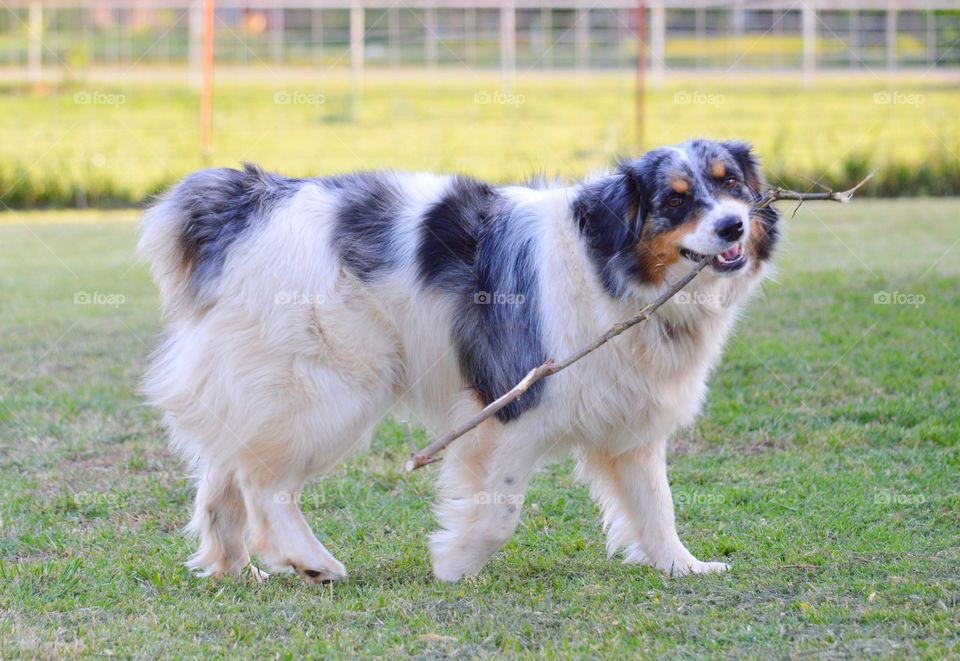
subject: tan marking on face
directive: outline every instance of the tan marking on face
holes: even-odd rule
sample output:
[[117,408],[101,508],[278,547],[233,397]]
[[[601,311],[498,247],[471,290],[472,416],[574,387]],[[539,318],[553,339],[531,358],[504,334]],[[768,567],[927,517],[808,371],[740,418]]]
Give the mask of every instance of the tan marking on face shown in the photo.
[[698,215],[696,219],[685,222],[676,228],[648,239],[643,233],[636,249],[644,271],[650,278],[653,283],[660,284],[663,280],[667,268],[679,260],[680,243],[683,237],[695,231],[701,219]]
[[679,178],[675,178],[670,185],[672,190],[679,194],[686,194],[689,190],[689,183],[685,179]]
[[766,225],[757,218],[751,218],[751,231],[745,249],[752,262],[757,262],[758,252],[758,247],[761,240],[767,233]]
[[726,171],[724,164],[720,162],[714,162],[711,166],[711,174],[714,178],[719,179],[725,177]]

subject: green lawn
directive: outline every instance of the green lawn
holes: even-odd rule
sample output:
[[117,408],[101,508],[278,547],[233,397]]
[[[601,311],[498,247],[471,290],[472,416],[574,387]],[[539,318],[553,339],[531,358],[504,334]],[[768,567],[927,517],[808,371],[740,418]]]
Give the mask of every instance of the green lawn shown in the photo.
[[[575,177],[609,166],[617,155],[636,154],[634,83],[632,75],[519,75],[513,95],[503,96],[497,77],[469,71],[428,75],[370,73],[358,113],[353,115],[349,81],[324,69],[312,78],[263,70],[244,71],[245,84],[224,72],[216,88],[213,165],[234,166],[247,159],[291,175],[327,174],[365,167],[457,171],[500,181],[526,177],[536,171]],[[646,146],[675,143],[695,136],[753,140],[774,181],[806,188],[809,178],[842,187],[878,166],[880,172],[865,194],[960,194],[960,95],[955,82],[919,75],[887,81],[874,74],[838,78],[825,75],[814,90],[806,90],[799,80],[739,80],[734,76],[719,73],[706,79],[675,79],[647,96]],[[186,87],[152,83],[139,72],[136,83],[112,86],[80,81],[37,95],[13,87],[0,90],[0,202],[13,207],[130,204],[203,165],[199,144],[198,93]]]
[[[732,562],[726,575],[668,580],[652,570],[606,560],[598,513],[583,487],[572,484],[570,462],[550,467],[536,478],[517,534],[478,578],[454,586],[430,578],[425,538],[431,527],[432,468],[408,476],[402,468],[409,448],[426,440],[397,422],[383,425],[371,455],[354,461],[307,488],[304,509],[311,523],[352,574],[347,583],[316,588],[291,577],[273,577],[262,587],[245,580],[197,580],[182,567],[192,544],[177,532],[187,522],[191,493],[181,465],[168,451],[155,413],[140,404],[134,389],[159,327],[156,296],[143,267],[133,261],[134,226],[129,212],[6,216],[0,224],[0,516],[0,656],[137,655],[299,657],[305,653],[349,655],[576,656],[826,656],[939,658],[960,653],[960,456],[958,199],[893,201],[859,200],[848,206],[808,203],[789,224],[778,281],[768,284],[739,326],[717,374],[702,422],[676,439],[671,469],[682,537],[698,557]],[[874,304],[884,290],[902,304]]]

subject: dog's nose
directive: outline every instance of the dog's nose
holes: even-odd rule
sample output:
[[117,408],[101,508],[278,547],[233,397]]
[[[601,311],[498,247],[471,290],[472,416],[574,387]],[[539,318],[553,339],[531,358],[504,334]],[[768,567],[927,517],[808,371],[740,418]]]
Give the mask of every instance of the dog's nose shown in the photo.
[[740,217],[731,215],[720,219],[716,224],[716,232],[719,237],[724,240],[730,242],[736,241],[743,236],[744,230],[743,223]]

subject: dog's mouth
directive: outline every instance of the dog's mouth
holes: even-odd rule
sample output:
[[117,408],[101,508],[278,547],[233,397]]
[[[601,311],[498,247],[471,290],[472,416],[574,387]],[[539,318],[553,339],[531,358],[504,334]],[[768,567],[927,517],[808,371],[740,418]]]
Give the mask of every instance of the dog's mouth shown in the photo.
[[[710,264],[713,269],[719,272],[731,272],[736,271],[745,266],[748,260],[744,252],[742,244],[738,244],[733,247],[723,252],[713,256],[710,260]],[[680,255],[694,262],[700,262],[707,256],[685,248],[680,248]]]

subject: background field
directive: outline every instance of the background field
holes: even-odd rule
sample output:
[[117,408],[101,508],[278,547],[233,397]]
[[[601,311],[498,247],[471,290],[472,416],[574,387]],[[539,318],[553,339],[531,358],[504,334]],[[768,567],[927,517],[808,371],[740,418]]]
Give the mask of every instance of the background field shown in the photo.
[[[636,154],[633,78],[622,74],[521,74],[511,95],[503,95],[497,77],[465,71],[430,74],[369,72],[359,109],[353,107],[349,83],[342,74],[308,74],[249,67],[218,72],[212,165],[234,166],[246,159],[293,176],[327,174],[361,168],[455,171],[500,181],[513,181],[537,172],[576,178],[611,165],[617,156]],[[693,137],[747,138],[755,143],[774,182],[809,189],[813,180],[842,187],[874,168],[881,168],[866,195],[960,194],[960,100],[955,81],[940,74],[884,77],[869,74],[823,76],[813,91],[805,90],[797,75],[780,79],[719,75],[686,80],[671,77],[671,85],[649,94],[646,146],[674,143]],[[204,164],[199,151],[198,94],[181,84],[163,83],[162,70],[154,76],[138,70],[131,83],[121,86],[91,79],[45,88],[39,95],[12,86],[0,90],[0,203],[11,207],[131,205]]]
[[[354,461],[308,487],[304,506],[308,519],[352,574],[347,583],[321,589],[281,576],[260,587],[244,580],[199,581],[181,566],[192,545],[177,532],[186,522],[191,493],[181,466],[167,451],[155,414],[140,404],[134,389],[158,330],[156,296],[143,267],[133,262],[134,227],[131,212],[0,216],[0,515],[0,656],[206,654],[297,657],[305,653],[353,655],[529,655],[846,656],[939,658],[960,653],[960,491],[958,237],[958,199],[860,200],[848,207],[807,204],[789,225],[778,281],[767,284],[732,338],[701,423],[676,438],[671,464],[681,534],[698,557],[732,561],[730,574],[668,581],[652,570],[626,567],[605,558],[597,511],[564,462],[537,476],[517,534],[479,578],[451,587],[430,579],[424,536],[431,528],[432,469],[406,476],[402,461],[423,434],[395,421],[381,427],[371,457]],[[569,130],[546,131],[536,114],[555,112],[541,103],[519,108],[532,120],[488,119],[506,109],[475,107],[466,86],[461,95],[438,93],[448,110],[429,104],[378,109],[432,137],[421,145],[369,118],[344,141],[327,140],[322,108],[283,116],[270,104],[236,93],[279,125],[260,143],[254,127],[224,119],[218,125],[218,142],[231,159],[259,153],[268,166],[318,171],[364,164],[372,158],[373,130],[409,165],[441,169],[453,164],[431,148],[466,138],[478,149],[476,172],[526,170],[537,158],[586,169],[607,155],[578,152],[604,143],[609,126],[572,101]],[[183,109],[146,112],[144,130],[131,137],[118,122],[57,123],[54,99],[12,106],[20,118],[35,114],[36,140],[10,145],[10,125],[1,126],[0,149],[27,160],[64,132],[57,157],[43,166],[77,174],[98,147],[112,160],[102,170],[140,192],[165,173],[162,159],[134,159],[136,139],[174,157],[177,133],[166,128]],[[719,132],[775,140],[770,123],[740,117],[737,124],[710,124]],[[593,90],[595,105],[619,113],[616,85]],[[830,159],[793,132],[787,153]],[[907,157],[914,147],[890,137],[882,147]],[[788,118],[804,115],[803,107],[765,102]],[[313,126],[317,138],[295,141],[296,127]],[[566,137],[553,154],[541,145],[560,132]],[[845,130],[853,130],[864,118],[841,118]],[[686,108],[712,121],[712,109]],[[681,134],[673,124],[660,138]]]

